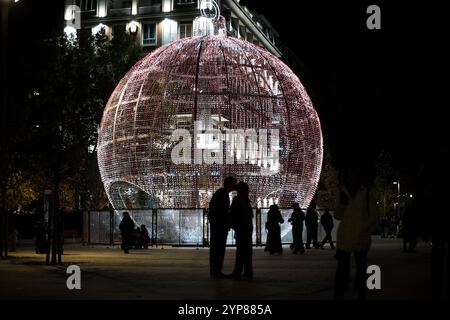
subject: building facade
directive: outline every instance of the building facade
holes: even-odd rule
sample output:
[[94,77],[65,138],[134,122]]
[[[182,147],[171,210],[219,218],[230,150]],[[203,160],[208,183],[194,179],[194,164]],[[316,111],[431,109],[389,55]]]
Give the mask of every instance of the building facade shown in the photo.
[[[65,14],[66,26],[66,33],[72,32],[76,29],[72,25],[73,20],[79,21],[78,28],[90,28],[94,33],[103,28],[109,37],[113,37],[115,28],[124,28],[129,32],[133,34],[146,51],[151,51],[174,40],[192,36],[193,30],[193,20],[200,15],[199,10],[203,8],[212,8],[211,0],[66,0],[66,10]],[[219,0],[220,14],[226,18],[226,26],[228,35],[245,40],[262,47],[278,57],[283,56],[279,46],[279,35],[264,16],[251,11],[246,7],[240,4],[238,0]],[[79,7],[79,11],[72,9]]]

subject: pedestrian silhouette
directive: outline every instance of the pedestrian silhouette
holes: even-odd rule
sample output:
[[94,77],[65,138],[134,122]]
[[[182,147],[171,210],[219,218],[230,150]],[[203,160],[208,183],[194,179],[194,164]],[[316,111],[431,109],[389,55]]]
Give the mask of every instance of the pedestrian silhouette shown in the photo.
[[379,216],[374,194],[370,189],[367,183],[363,181],[362,173],[355,172],[349,172],[345,180],[345,186],[341,192],[338,207],[335,212],[335,218],[341,221],[338,229],[337,238],[337,251],[335,257],[338,262],[335,278],[335,284],[334,299],[344,299],[344,295],[348,287],[350,276],[350,262],[351,254],[354,254],[356,265],[356,272],[355,283],[358,293],[358,298],[365,301],[367,289],[366,285],[367,277],[367,255],[371,245],[371,231],[378,224]]
[[133,230],[132,245],[132,247],[136,249],[140,249],[141,236],[140,227],[137,227],[137,228]]
[[37,254],[40,253],[46,253],[48,248],[47,235],[47,228],[45,223],[43,222],[37,222],[37,223],[34,228],[35,240],[35,251]]
[[282,254],[283,248],[282,250],[281,235],[281,229],[280,224],[284,223],[281,213],[277,205],[271,205],[267,214],[266,230],[268,231],[267,238],[267,249],[270,254]]
[[210,267],[210,276],[213,278],[220,278],[225,276],[222,271],[226,247],[227,236],[230,229],[230,192],[235,190],[237,180],[233,177],[227,177],[224,181],[224,187],[217,190],[212,197],[209,205],[208,218],[210,225],[210,253],[209,257]]
[[317,213],[315,209],[315,205],[313,202],[308,209],[305,218],[305,223],[307,231],[307,235],[306,248],[310,250],[311,242],[313,243],[314,248],[318,248],[319,247],[318,238],[318,217]]
[[291,246],[293,254],[299,253],[297,252],[304,253],[305,251],[303,241],[303,226],[305,218],[305,214],[300,208],[298,203],[294,203],[292,206],[293,210],[291,216],[288,220],[292,225],[292,232],[293,242]]
[[231,206],[231,225],[235,232],[236,246],[236,259],[233,273],[228,277],[236,279],[241,279],[242,271],[244,272],[244,277],[249,278],[253,278],[252,257],[252,252],[253,210],[249,198],[249,186],[244,182],[238,182],[237,187],[238,195],[233,200]]
[[11,252],[15,252],[16,250],[17,241],[18,233],[14,225],[12,224],[10,224],[8,228],[8,233],[9,251]]
[[326,234],[325,238],[323,240],[320,245],[320,248],[324,249],[323,248],[326,242],[329,242],[332,249],[336,248],[335,247],[333,243],[332,237],[331,233],[334,226],[333,218],[328,208],[326,208],[324,213],[321,217],[320,220]]
[[142,246],[146,249],[147,249],[150,243],[150,237],[147,229],[145,225],[143,223],[140,228],[141,229],[142,239]]
[[130,246],[131,246],[133,241],[134,225],[135,225],[128,212],[123,212],[123,217],[119,225],[119,228],[121,232],[122,238],[122,246],[125,253],[129,253]]
[[389,218],[387,216],[383,216],[383,217],[380,222],[381,234],[381,238],[386,238],[387,236],[389,225]]
[[403,253],[415,253],[417,244],[418,232],[418,223],[419,223],[416,211],[410,200],[405,203],[405,209],[402,220],[402,224],[403,230],[402,229],[403,241]]

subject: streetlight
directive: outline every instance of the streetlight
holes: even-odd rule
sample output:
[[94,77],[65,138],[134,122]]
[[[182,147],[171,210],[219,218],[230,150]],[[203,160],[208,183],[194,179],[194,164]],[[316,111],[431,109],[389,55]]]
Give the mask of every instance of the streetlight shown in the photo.
[[397,185],[397,218],[399,218],[400,214],[399,214],[400,198],[400,182],[395,181],[395,182],[392,183],[395,185]]

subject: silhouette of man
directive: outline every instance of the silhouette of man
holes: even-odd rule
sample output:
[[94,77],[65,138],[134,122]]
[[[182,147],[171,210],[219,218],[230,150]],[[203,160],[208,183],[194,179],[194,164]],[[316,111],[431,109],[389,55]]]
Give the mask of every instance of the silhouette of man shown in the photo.
[[237,180],[233,177],[227,177],[224,181],[224,187],[217,190],[214,194],[210,202],[209,207],[208,218],[210,225],[210,276],[214,278],[220,278],[225,276],[222,272],[227,238],[230,227],[230,215],[229,217],[230,200],[229,193],[235,189]]
[[47,229],[45,224],[42,222],[38,222],[35,227],[35,246],[36,244],[35,252],[38,253],[43,253],[47,252],[47,245],[48,245],[46,237],[47,233]]
[[305,214],[301,209],[298,203],[294,203],[292,206],[293,210],[291,216],[288,220],[292,225],[292,229],[293,243],[292,248],[294,254],[299,252],[304,253],[305,251],[303,241],[303,225],[305,218]]
[[253,212],[249,198],[249,186],[244,182],[240,182],[237,186],[238,195],[233,200],[231,207],[231,225],[235,232],[236,244],[236,257],[235,266],[233,272],[229,277],[236,279],[241,279],[242,271],[244,271],[244,277],[249,279],[253,278],[252,257],[252,237],[253,225],[252,220],[253,216]]
[[323,248],[326,242],[329,242],[332,249],[334,249],[334,246],[331,233],[334,226],[333,218],[330,212],[329,213],[329,209],[325,209],[325,211],[320,220],[323,227],[325,231],[326,235],[320,245],[320,248],[324,249]]
[[414,253],[417,245],[417,237],[418,221],[415,208],[412,206],[412,202],[410,200],[405,202],[405,208],[402,221],[403,227],[403,252]]
[[307,231],[307,237],[306,248],[309,249],[312,241],[313,243],[314,248],[318,248],[319,246],[317,238],[318,236],[318,217],[317,213],[315,209],[315,203],[311,204],[307,211],[307,213],[305,217],[305,223]]
[[123,212],[123,218],[121,222],[120,223],[119,228],[121,232],[123,249],[125,253],[129,253],[129,249],[132,242],[133,235],[134,229],[134,225],[135,225],[128,212]]

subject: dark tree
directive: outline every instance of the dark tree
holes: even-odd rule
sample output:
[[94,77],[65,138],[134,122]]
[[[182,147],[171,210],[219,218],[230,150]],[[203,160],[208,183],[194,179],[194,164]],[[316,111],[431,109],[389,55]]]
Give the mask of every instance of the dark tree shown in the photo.
[[[46,190],[52,190],[52,203],[49,218],[49,238],[51,242],[51,257],[49,252],[47,256],[47,263],[61,263],[63,227],[62,222],[62,208],[68,208],[82,210],[88,208],[103,208],[108,203],[103,190],[97,165],[96,154],[97,133],[104,107],[115,86],[128,70],[142,56],[142,49],[125,30],[116,29],[111,42],[102,31],[93,36],[90,30],[80,30],[76,37],[68,38],[64,36],[36,43],[34,58],[21,68],[27,74],[21,87],[29,88],[26,93],[21,90],[14,91],[16,106],[10,118],[15,128],[11,138],[14,142],[14,146],[10,152],[15,158],[14,170],[10,172],[11,177],[22,178],[7,180],[20,182],[21,186],[31,185],[34,192],[42,193]],[[2,182],[5,190],[15,192],[17,186]],[[25,202],[16,204],[23,207]]]

